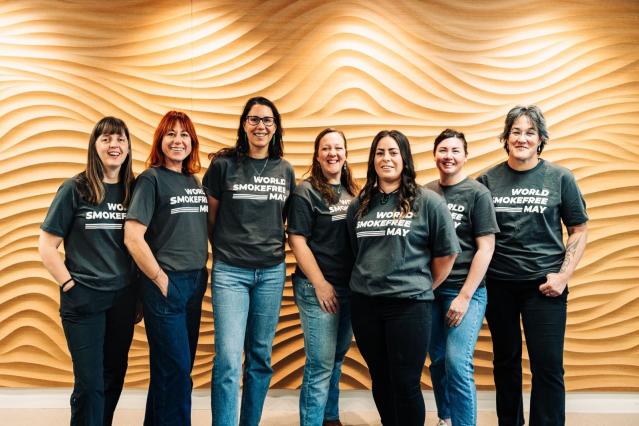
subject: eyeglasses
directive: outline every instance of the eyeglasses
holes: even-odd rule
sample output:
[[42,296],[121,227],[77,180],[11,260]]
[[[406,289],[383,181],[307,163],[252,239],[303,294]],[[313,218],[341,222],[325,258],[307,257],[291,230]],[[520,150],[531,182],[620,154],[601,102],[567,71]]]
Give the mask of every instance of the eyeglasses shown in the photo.
[[537,132],[533,130],[529,130],[524,133],[518,130],[511,130],[509,134],[511,136],[517,139],[519,139],[522,135],[523,134],[524,135],[526,139],[532,139],[539,135],[538,134]]
[[246,119],[249,124],[253,126],[255,126],[259,125],[260,121],[267,127],[269,127],[273,126],[275,121],[273,117],[267,116],[263,117],[255,116],[247,116]]

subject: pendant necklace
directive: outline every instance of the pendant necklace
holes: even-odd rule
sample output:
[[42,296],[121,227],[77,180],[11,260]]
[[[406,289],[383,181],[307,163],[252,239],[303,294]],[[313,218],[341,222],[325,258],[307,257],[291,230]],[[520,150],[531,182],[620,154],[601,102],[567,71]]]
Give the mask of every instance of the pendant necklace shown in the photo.
[[387,204],[391,196],[399,191],[399,187],[395,190],[388,193],[384,192],[381,188],[378,188],[380,193],[382,194],[381,197],[380,204],[383,205]]
[[261,177],[261,175],[264,171],[268,163],[269,159],[269,157],[267,157],[265,162],[261,170],[259,171],[256,169],[251,160],[254,160],[250,158],[249,159],[249,163],[257,175],[257,177]]

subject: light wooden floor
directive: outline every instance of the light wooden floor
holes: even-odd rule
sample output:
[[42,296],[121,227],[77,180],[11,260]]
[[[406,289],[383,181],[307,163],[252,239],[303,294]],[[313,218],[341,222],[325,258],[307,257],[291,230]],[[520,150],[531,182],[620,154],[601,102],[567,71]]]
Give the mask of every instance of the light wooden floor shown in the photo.
[[[52,426],[69,424],[69,411],[67,407],[70,390],[61,389],[36,391],[10,389],[0,389],[0,425],[15,426]],[[594,394],[576,395],[568,393],[567,402],[567,426],[639,426],[639,394]],[[299,393],[295,391],[271,390],[266,400],[261,426],[295,426],[299,424],[297,406]],[[344,391],[340,396],[341,412],[341,419],[345,426],[381,425],[369,391]],[[140,390],[127,390],[122,398],[114,420],[115,426],[137,426],[143,424],[145,392]],[[196,426],[211,424],[210,399],[209,391],[195,390],[193,397],[192,424]],[[490,392],[478,392],[478,426],[492,426],[497,424],[494,408],[494,394]],[[437,422],[432,392],[425,392],[427,415],[426,426],[435,426]],[[608,414],[600,411],[614,411],[616,409],[627,414]],[[596,411],[586,413],[576,410],[570,411],[571,407],[582,407],[580,411]],[[578,405],[574,405],[575,399]]]
[[[0,423],[9,426],[42,426],[69,425],[69,410],[57,409],[0,409]],[[566,426],[639,426],[639,414],[610,414],[568,413]],[[298,425],[297,412],[275,411],[266,410],[263,415],[261,426],[293,426]],[[372,411],[353,412],[347,411],[342,413],[341,419],[345,426],[381,425],[376,412]],[[114,426],[137,426],[142,424],[144,413],[142,409],[119,409],[115,415]],[[210,411],[198,409],[192,412],[192,426],[209,426],[211,422]],[[496,425],[497,421],[494,412],[480,412],[478,416],[478,426],[489,426]],[[435,413],[428,413],[426,426],[435,426],[437,421]]]

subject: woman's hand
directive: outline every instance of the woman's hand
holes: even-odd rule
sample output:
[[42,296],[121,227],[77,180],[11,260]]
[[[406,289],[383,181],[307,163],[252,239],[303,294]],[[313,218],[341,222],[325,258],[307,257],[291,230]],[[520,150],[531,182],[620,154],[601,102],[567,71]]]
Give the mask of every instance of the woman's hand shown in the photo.
[[460,293],[452,302],[446,315],[446,323],[448,327],[456,327],[460,325],[468,308],[469,304],[469,299]]
[[168,293],[169,279],[167,274],[161,269],[160,270],[157,276],[153,281],[160,290],[163,296],[166,298],[168,297]]
[[539,286],[539,290],[546,296],[551,297],[557,297],[561,295],[565,289],[567,284],[567,278],[563,274],[559,273],[550,273],[546,275],[547,281],[543,284]]
[[325,281],[320,284],[314,285],[315,293],[322,311],[332,314],[336,314],[339,309],[339,304],[336,293],[332,285],[329,282]]
[[63,292],[65,293],[67,292],[75,286],[75,282],[72,280],[61,286]]

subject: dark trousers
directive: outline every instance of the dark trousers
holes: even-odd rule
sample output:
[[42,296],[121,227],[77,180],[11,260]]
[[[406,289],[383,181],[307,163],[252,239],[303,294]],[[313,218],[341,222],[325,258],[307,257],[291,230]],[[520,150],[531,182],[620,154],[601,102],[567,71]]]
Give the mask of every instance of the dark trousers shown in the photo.
[[353,293],[351,306],[352,326],[358,347],[369,369],[372,381],[372,389],[374,400],[384,426],[423,426],[425,418],[425,406],[421,390],[420,379],[427,353],[431,329],[431,302],[406,299],[381,297],[370,297]]
[[91,289],[80,284],[77,284],[67,292],[60,291],[60,313],[63,327],[73,364],[74,378],[74,388],[71,397],[71,425],[111,425],[114,412],[122,390],[128,363],[128,353],[133,335],[136,298],[136,292],[133,286],[117,291],[100,291]]
[[565,396],[563,360],[563,352],[566,323],[567,288],[560,297],[553,298],[543,295],[538,288],[540,284],[546,281],[545,278],[534,281],[503,281],[487,280],[488,300],[486,315],[492,338],[494,359],[494,378],[496,389],[497,414],[500,426],[519,426],[524,424],[522,392],[522,340],[520,324],[521,319],[526,340],[532,376],[532,384],[530,408],[530,426],[565,425]]
[[192,387],[191,372],[194,362],[199,334],[202,300],[206,289],[207,277],[207,269],[181,272],[167,271],[169,282],[168,295],[164,297],[157,286],[146,277],[142,277],[142,287],[145,327],[149,345],[150,367],[150,381],[145,414],[144,425],[173,425],[186,426],[191,424],[191,395]]

